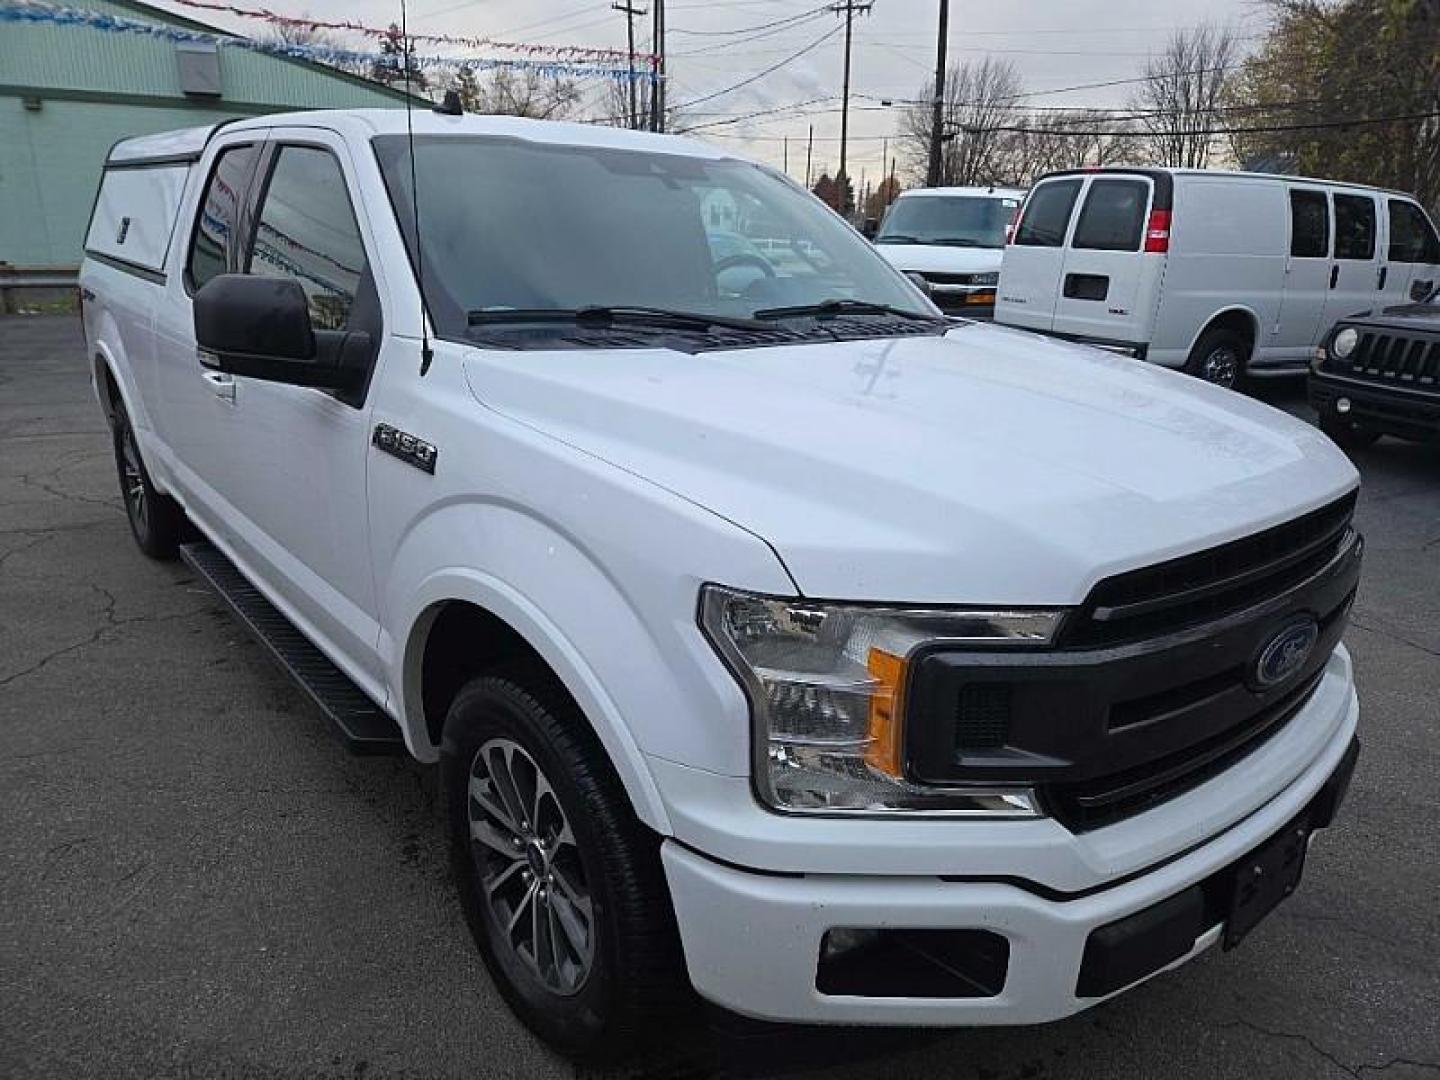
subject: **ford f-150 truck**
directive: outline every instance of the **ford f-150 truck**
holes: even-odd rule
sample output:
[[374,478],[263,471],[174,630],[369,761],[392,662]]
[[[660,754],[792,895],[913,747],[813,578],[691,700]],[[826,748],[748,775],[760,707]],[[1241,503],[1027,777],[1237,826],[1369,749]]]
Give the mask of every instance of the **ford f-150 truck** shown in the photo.
[[[694,995],[751,1018],[825,1024],[1024,1025],[1071,1015],[1220,943],[1232,947],[1297,884],[1312,835],[1332,822],[1358,752],[1356,695],[1342,635],[1359,576],[1355,469],[1321,432],[1257,402],[1126,358],[998,327],[948,320],[841,219],[777,171],[686,139],[588,126],[443,114],[391,110],[276,115],[120,142],[109,155],[89,228],[81,284],[87,347],[134,538],[148,556],[185,558],[292,674],[354,751],[404,753],[441,768],[460,903],[494,981],[533,1031],[575,1057],[614,1058],[663,1033]],[[748,241],[742,258],[715,252],[706,231],[717,220]]]

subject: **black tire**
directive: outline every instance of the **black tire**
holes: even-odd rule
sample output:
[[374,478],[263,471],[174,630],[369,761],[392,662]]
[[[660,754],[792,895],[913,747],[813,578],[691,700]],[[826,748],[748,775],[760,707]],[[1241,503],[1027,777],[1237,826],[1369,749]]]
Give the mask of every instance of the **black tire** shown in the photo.
[[185,513],[173,499],[155,488],[145,467],[134,432],[124,408],[117,403],[112,432],[114,453],[122,498],[128,522],[137,544],[145,555],[158,560],[172,560],[177,557],[180,538],[185,524]]
[[1374,444],[1381,437],[1379,432],[1359,426],[1353,421],[1332,414],[1321,416],[1319,425],[1322,431],[1341,448],[1348,451],[1364,449]]
[[1225,327],[1216,327],[1203,334],[1193,348],[1184,369],[1188,373],[1212,384],[1238,390],[1244,385],[1252,344],[1243,334]]
[[[448,711],[442,742],[442,769],[452,865],[465,918],[492,979],[515,1013],[536,1035],[562,1053],[587,1063],[605,1063],[652,1054],[668,1045],[696,1013],[660,859],[658,838],[639,822],[606,755],[576,706],[550,673],[537,664],[519,664],[474,679],[461,689]],[[508,853],[472,837],[472,814],[482,830],[502,819],[471,793],[472,776],[478,784],[509,813],[505,792],[520,793],[521,829],[492,828],[487,835],[513,845],[516,832],[531,836]],[[568,907],[572,927],[583,909],[568,899],[584,893],[590,910],[589,965],[582,979],[575,972],[582,964],[560,909]],[[545,953],[538,921],[527,930],[534,943],[527,957],[524,925],[512,934],[501,923],[528,910],[530,919],[550,918],[546,944],[552,957],[565,953],[565,963],[539,964],[533,960]],[[555,808],[535,781],[526,793],[524,755],[547,782],[575,843],[558,842]],[[533,852],[537,839],[553,861],[538,869]],[[508,789],[499,780],[507,767],[515,779]],[[524,753],[504,757],[512,743]],[[556,989],[569,976],[576,985]],[[539,885],[537,904],[529,884]],[[542,882],[552,881],[549,899]]]

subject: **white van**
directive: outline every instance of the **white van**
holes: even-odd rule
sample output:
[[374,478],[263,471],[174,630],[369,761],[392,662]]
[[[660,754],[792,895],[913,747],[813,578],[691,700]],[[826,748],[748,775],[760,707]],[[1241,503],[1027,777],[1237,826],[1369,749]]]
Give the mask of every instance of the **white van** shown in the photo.
[[1406,302],[1440,279],[1440,241],[1428,216],[1409,195],[1360,186],[1273,175],[1183,169],[1111,168],[1051,173],[1033,186],[1004,256],[995,320],[1009,325],[1131,351],[1141,357],[1231,387],[1248,375],[1302,373],[1326,330],[1339,319],[1375,307]]
[[877,248],[896,269],[925,278],[932,300],[946,313],[985,317],[992,315],[1008,226],[1024,198],[1025,190],[993,187],[937,187],[904,191],[888,210],[874,239]]

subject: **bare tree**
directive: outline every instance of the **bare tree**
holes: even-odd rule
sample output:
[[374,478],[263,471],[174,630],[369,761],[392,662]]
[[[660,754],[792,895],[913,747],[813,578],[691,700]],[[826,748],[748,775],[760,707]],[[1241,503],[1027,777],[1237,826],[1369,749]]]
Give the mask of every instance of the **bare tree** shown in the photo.
[[[302,22],[309,13],[302,13],[296,22],[278,23],[272,26],[263,39],[273,44],[325,50],[347,51],[354,48],[337,33],[328,29]],[[312,58],[317,62],[357,75],[368,75],[370,66],[366,61],[332,57]]]
[[[1002,159],[1008,133],[1001,129],[1016,124],[1015,102],[1023,90],[1019,75],[1011,62],[986,59],[954,65],[947,69],[943,95],[944,141],[942,148],[941,184],[964,185],[1001,181]],[[933,79],[923,87],[901,117],[898,140],[900,152],[913,176],[925,176],[932,134]]]
[[1136,146],[1155,164],[1176,167],[1205,168],[1218,141],[1209,131],[1219,126],[1228,82],[1239,59],[1240,43],[1232,30],[1204,24],[1174,32],[1164,52],[1147,60],[1144,74],[1146,78],[1127,103],[1138,116],[1136,122],[1145,135]]
[[[532,68],[519,69],[502,67],[495,69],[484,82],[473,77],[456,76],[456,86],[467,109],[478,113],[527,117],[542,119],[562,119],[574,110],[581,98],[579,87],[573,80],[549,77]],[[472,95],[472,102],[465,102],[466,94]]]
[[1001,152],[997,180],[1018,186],[1028,186],[1037,175],[1056,170],[1113,164],[1122,160],[1127,154],[1124,144],[1126,140],[1099,133],[1122,129],[1125,123],[1107,110],[1079,109],[1052,112],[1026,118],[1021,130],[1008,132]]
[[[629,127],[629,89],[628,80],[613,79],[608,81],[600,98],[598,122],[612,126]],[[648,130],[651,126],[654,94],[656,89],[654,79],[646,72],[639,72],[636,79],[637,120],[636,125],[639,129]],[[684,119],[679,110],[668,104],[665,113],[665,131],[676,131],[683,125]]]

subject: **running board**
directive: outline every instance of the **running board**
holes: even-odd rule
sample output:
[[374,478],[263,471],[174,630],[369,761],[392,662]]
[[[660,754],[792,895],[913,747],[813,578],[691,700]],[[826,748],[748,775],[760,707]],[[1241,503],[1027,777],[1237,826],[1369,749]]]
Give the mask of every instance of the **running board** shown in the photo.
[[361,689],[300,632],[289,619],[264,597],[220,550],[207,541],[181,544],[180,557],[226,604],[230,610],[329,719],[347,750],[357,755],[387,755],[404,753],[406,748],[399,727]]

